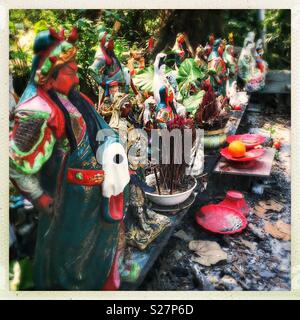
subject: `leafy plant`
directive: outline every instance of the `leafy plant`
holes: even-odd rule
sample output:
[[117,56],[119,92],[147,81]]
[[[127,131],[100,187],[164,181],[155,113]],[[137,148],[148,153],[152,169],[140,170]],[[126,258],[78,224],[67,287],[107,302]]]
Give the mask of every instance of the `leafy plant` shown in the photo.
[[33,264],[32,260],[27,257],[18,261],[10,261],[9,268],[9,272],[10,290],[16,291],[19,290],[31,290],[34,288],[33,279]]
[[114,51],[116,55],[120,62],[124,64],[124,65],[127,64],[127,58],[129,57],[126,57],[125,53],[129,53],[130,49],[130,46],[129,41],[128,41],[123,37],[116,37],[114,41]]
[[47,30],[49,28],[48,23],[44,20],[39,20],[38,22],[34,24],[34,31],[36,34],[40,32],[40,31]]
[[180,93],[184,101],[188,96],[189,98],[191,88],[194,87],[197,91],[200,90],[201,81],[207,78],[207,71],[204,67],[200,68],[193,59],[189,58],[190,59],[185,59],[181,64],[178,71],[177,80],[179,88]]
[[291,58],[291,10],[266,10],[266,17],[264,21],[264,25],[267,31],[266,35],[266,39],[267,49],[265,55],[266,62],[268,61],[270,68],[282,69],[283,68],[290,68]]

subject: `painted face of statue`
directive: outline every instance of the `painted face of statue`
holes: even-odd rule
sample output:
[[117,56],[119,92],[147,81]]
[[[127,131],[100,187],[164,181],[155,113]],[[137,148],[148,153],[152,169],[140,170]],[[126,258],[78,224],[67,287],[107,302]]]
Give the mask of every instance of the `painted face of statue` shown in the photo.
[[218,49],[218,52],[220,56],[222,56],[225,48],[225,44],[222,40]]
[[132,110],[132,106],[130,102],[127,102],[123,104],[120,109],[121,117],[126,118],[127,118],[130,113]]
[[71,88],[79,84],[79,79],[77,73],[78,66],[77,65],[75,61],[70,61],[64,65],[55,73],[50,81],[50,85],[53,89],[62,94],[67,95],[70,91]]
[[177,40],[179,44],[183,44],[184,40],[185,42],[185,38],[184,34],[179,34],[177,38]]

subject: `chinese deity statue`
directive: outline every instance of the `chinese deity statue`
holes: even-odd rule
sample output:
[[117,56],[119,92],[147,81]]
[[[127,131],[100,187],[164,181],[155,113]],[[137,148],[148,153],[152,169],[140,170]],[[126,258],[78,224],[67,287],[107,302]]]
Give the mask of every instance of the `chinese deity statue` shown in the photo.
[[129,88],[131,87],[137,96],[138,93],[132,82],[129,69],[122,65],[114,53],[114,41],[111,35],[106,30],[101,30],[99,34],[99,43],[100,45],[95,55],[95,59],[93,63],[89,68],[94,78],[99,86],[99,104],[98,109],[101,114],[104,113],[107,117],[109,114],[115,93],[129,93]]
[[121,93],[117,93],[114,97],[114,101],[112,104],[112,112],[109,124],[110,127],[118,132],[121,140],[123,144],[126,144],[128,137],[128,132],[137,128],[141,128],[142,126],[136,119],[133,111],[133,107],[132,103],[133,99],[132,100],[129,94],[125,95]]
[[203,67],[207,66],[207,57],[205,52],[205,48],[201,45],[199,45],[196,49],[195,58],[196,59],[194,59],[196,63],[199,67]]
[[234,36],[233,32],[230,32],[228,35],[228,43],[233,46],[234,44]]
[[208,37],[208,41],[205,47],[204,46],[205,54],[208,58],[211,53],[213,49],[213,46],[215,41],[215,37],[213,33],[211,33]]
[[[10,136],[10,179],[17,187],[34,205],[39,211],[39,218],[34,269],[34,281],[36,290],[115,290],[120,286],[119,259],[121,254],[120,237],[121,222],[123,218],[123,191],[130,179],[126,153],[118,138],[94,108],[92,103],[85,95],[78,91],[77,65],[75,61],[77,50],[76,46],[77,32],[74,28],[66,41],[63,29],[59,34],[53,29],[38,32],[33,47],[34,55],[30,80],[14,112],[14,126]],[[102,135],[102,141],[95,137],[104,129],[111,134]]]
[[262,39],[258,39],[256,43],[256,47],[255,54],[257,68],[260,70],[262,74],[265,74],[267,70],[268,66],[267,62],[263,60],[264,49],[263,48],[263,43]]
[[156,108],[156,102],[153,96],[151,96],[147,98],[144,103],[143,118],[143,126],[146,131],[150,133],[150,130],[156,128],[156,116],[155,112]]
[[229,37],[229,44],[226,45],[223,54],[223,59],[226,65],[227,68],[228,84],[230,88],[232,84],[237,79],[238,67],[237,60],[234,53],[233,38],[233,33],[230,33],[228,39]]
[[178,68],[182,62],[183,61],[187,58],[190,58],[194,56],[193,48],[191,46],[188,37],[186,33],[178,33],[176,37],[175,43],[172,49],[172,50],[175,54],[175,63]]
[[210,76],[210,81],[214,90],[215,91],[217,95],[221,95],[225,96],[226,92],[225,91],[225,86],[227,78],[227,70],[225,61],[223,59],[223,54],[225,46],[225,42],[220,39],[218,39],[214,41],[214,42],[212,50],[208,58],[208,69]]
[[95,55],[95,59],[94,63],[90,66],[93,76],[97,82],[105,91],[105,96],[108,96],[109,92],[109,84],[114,81],[117,82],[118,88],[120,92],[128,93],[129,87],[129,83],[128,83],[121,64],[116,56],[114,52],[114,41],[111,35],[105,30],[101,30],[98,37],[99,41],[99,47]]
[[130,52],[130,57],[127,63],[127,68],[129,69],[130,73],[131,76],[135,75],[138,71],[144,69],[145,67],[145,60],[142,54],[142,51],[138,51],[132,50]]
[[244,82],[244,86],[246,91],[251,92],[260,90],[264,87],[265,83],[265,68],[262,73],[262,67],[258,67],[255,55],[256,55],[256,51],[254,39],[255,35],[253,32],[250,32],[245,39],[244,42],[243,48],[240,55],[238,62],[238,75],[240,79]]

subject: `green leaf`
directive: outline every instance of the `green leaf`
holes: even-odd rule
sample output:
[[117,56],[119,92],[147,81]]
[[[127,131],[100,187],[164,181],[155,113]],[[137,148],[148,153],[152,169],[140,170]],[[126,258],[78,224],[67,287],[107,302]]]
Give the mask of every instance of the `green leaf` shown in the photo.
[[204,80],[207,76],[207,72],[206,68],[202,68],[198,67],[198,66],[194,60],[195,59],[188,58],[183,61],[180,66],[178,71],[177,80],[179,87],[180,93],[184,96],[188,95],[190,84],[194,84],[198,81],[200,81]]
[[136,86],[141,90],[151,92],[153,92],[153,83],[154,73],[154,69],[153,65],[139,71],[138,72],[133,78],[133,81]]
[[[133,81],[136,86],[141,90],[151,92],[153,92],[153,86],[154,70],[154,66],[153,65],[141,70],[140,69],[134,77],[133,75]],[[165,75],[167,76],[169,73],[173,71],[171,68],[167,67],[166,68]]]
[[194,114],[197,110],[202,101],[203,97],[206,91],[202,90],[197,93],[197,94],[189,96],[189,97],[183,100],[183,104],[185,107],[187,112]]

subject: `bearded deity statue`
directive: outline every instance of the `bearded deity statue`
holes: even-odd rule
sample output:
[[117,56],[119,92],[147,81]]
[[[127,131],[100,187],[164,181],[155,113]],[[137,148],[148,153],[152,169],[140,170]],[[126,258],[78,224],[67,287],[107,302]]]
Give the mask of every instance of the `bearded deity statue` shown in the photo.
[[[14,125],[10,137],[10,179],[25,197],[30,200],[39,211],[39,217],[34,267],[34,281],[36,290],[115,290],[120,286],[119,259],[121,254],[120,233],[124,213],[123,206],[123,191],[130,179],[126,152],[120,143],[118,136],[95,110],[92,103],[78,88],[77,65],[75,61],[77,50],[76,46],[77,32],[74,28],[66,41],[63,30],[58,34],[53,28],[37,34],[33,47],[34,55],[30,80],[14,112]],[[98,135],[105,129],[107,134]]]

